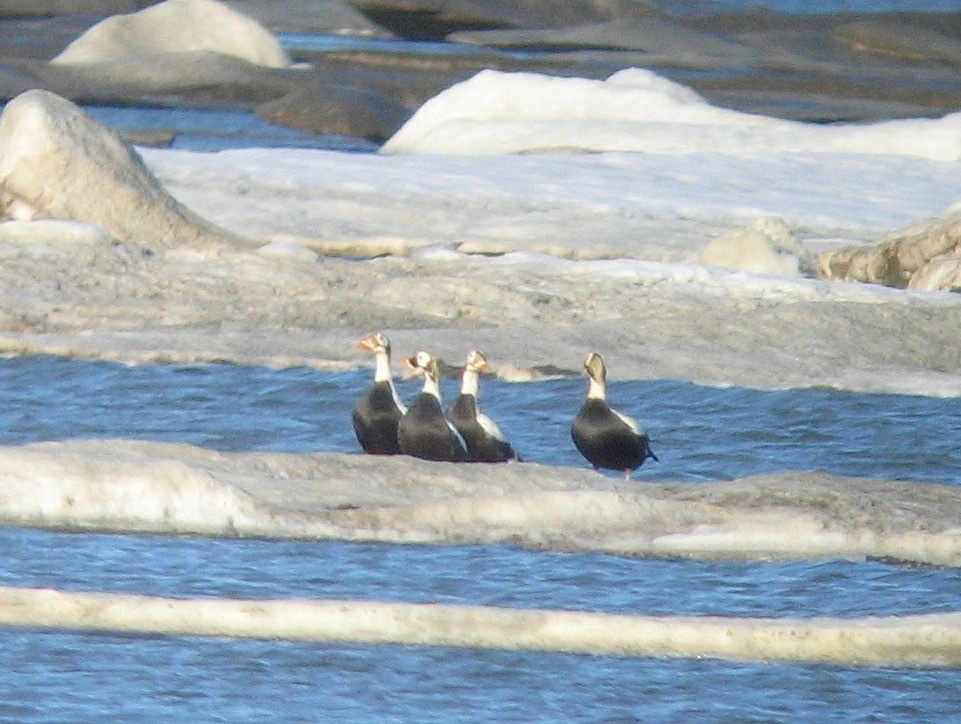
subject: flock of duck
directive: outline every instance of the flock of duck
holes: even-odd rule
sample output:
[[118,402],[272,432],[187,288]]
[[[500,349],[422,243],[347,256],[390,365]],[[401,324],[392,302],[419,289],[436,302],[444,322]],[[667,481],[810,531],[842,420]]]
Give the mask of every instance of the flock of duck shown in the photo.
[[[444,414],[441,402],[439,364],[428,352],[420,351],[410,358],[402,359],[400,363],[424,378],[423,388],[410,406],[405,406],[393,384],[390,341],[383,335],[375,332],[356,344],[359,348],[372,352],[375,358],[374,383],[353,408],[352,422],[358,440],[365,453],[379,455],[403,454],[434,461],[498,463],[519,460],[517,453],[493,420],[478,409],[479,374],[489,369],[485,356],[476,350],[468,353],[462,379],[461,393]],[[650,447],[648,436],[635,420],[611,408],[606,401],[606,367],[600,355],[592,351],[583,365],[590,380],[586,400],[572,423],[571,432],[575,446],[594,468],[623,471],[626,479],[649,458],[658,460]]]

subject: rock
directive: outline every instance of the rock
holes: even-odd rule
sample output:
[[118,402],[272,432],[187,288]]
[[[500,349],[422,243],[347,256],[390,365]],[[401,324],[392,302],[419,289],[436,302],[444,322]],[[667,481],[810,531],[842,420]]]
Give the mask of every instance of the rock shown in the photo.
[[291,66],[291,60],[275,37],[254,21],[216,0],[167,0],[138,12],[110,17],[97,24],[68,46],[50,62],[62,65],[84,65],[132,61],[164,54],[206,51],[239,58],[255,65],[271,68],[285,68]]
[[0,66],[0,98],[9,99],[25,91],[29,90],[38,86],[37,78],[22,72],[15,68],[4,66]]
[[144,165],[140,157],[111,130],[94,121],[75,105],[49,91],[31,90],[20,95],[8,103],[0,119],[0,187],[5,217],[18,219],[49,218],[78,221],[101,226],[117,239],[132,242],[151,249],[161,249],[181,246],[205,246],[241,243],[239,239],[203,220],[171,197]]
[[226,100],[260,103],[283,96],[303,80],[298,71],[257,66],[240,58],[201,50],[181,53],[170,53],[149,57],[83,65],[50,64],[38,70],[46,87],[60,95],[80,101],[114,104],[119,98],[125,105],[137,100],[150,105],[151,99],[175,94],[205,99],[221,104]]
[[953,207],[944,214],[914,223],[870,247],[847,247],[822,253],[818,261],[818,273],[822,278],[875,283],[900,288],[912,288],[932,290],[955,290],[959,288],[957,268],[960,260],[957,255],[961,250],[961,207]]
[[226,0],[226,4],[235,10],[255,20],[273,32],[344,34],[383,37],[389,37],[389,33],[371,21],[363,14],[348,4],[337,0],[272,0],[268,2],[261,0]]
[[144,4],[135,0],[0,0],[0,16],[13,17],[25,17],[44,18],[54,16],[84,14],[102,16],[133,12]]
[[385,95],[376,91],[345,84],[332,83],[295,91],[280,99],[263,104],[257,108],[256,115],[265,121],[314,133],[339,134],[379,140],[387,139],[406,121],[410,114],[408,110]]
[[642,51],[671,57],[696,55],[703,64],[706,57],[729,57],[744,58],[754,54],[752,49],[734,42],[684,27],[677,23],[657,17],[640,17],[600,23],[545,29],[466,31],[450,34],[449,41],[503,48],[549,49],[554,50],[579,49],[613,49]]
[[838,40],[851,46],[856,50],[911,61],[932,61],[947,62],[953,65],[961,65],[961,40],[938,31],[910,23],[879,20],[866,20],[840,25],[835,30],[835,36]]
[[655,14],[656,6],[646,0],[356,0],[348,1],[375,22],[402,37],[439,39],[458,30],[472,29],[553,27],[597,22]]

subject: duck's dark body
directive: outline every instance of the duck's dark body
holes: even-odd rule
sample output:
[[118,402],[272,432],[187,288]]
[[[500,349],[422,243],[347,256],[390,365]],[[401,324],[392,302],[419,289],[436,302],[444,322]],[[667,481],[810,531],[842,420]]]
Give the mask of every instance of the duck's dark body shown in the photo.
[[390,382],[382,381],[373,384],[367,393],[355,406],[352,413],[352,420],[356,436],[364,451],[369,454],[392,455],[402,453],[398,440],[398,426],[403,412],[398,408]]
[[614,412],[604,400],[588,397],[572,424],[572,437],[575,445],[584,457],[597,469],[609,469],[623,471],[632,471],[641,466],[648,457],[657,459],[649,445],[649,437],[645,434],[636,432]]
[[496,463],[516,459],[516,453],[509,442],[490,434],[481,424],[478,420],[478,412],[476,396],[472,394],[461,394],[449,408],[447,414],[448,419],[458,431],[465,441],[468,453],[468,459],[473,462],[485,462]]
[[415,400],[398,424],[398,441],[402,453],[427,460],[458,462],[466,460],[467,452],[462,441],[448,423],[443,413],[439,400],[433,395],[423,391]]

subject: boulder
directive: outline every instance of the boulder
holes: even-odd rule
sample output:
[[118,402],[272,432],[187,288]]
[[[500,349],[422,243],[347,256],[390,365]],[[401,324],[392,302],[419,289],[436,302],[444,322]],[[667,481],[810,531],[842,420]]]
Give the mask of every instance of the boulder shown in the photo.
[[91,65],[139,60],[165,54],[205,51],[236,57],[255,65],[271,68],[285,68],[291,66],[291,60],[277,39],[255,21],[216,0],[167,0],[137,12],[109,17],[91,28],[50,61],[55,65]]
[[948,34],[916,24],[889,20],[862,20],[844,24],[837,27],[833,35],[840,41],[859,51],[915,62],[942,62],[957,66],[961,64],[961,40]]
[[90,15],[107,16],[119,13],[126,13],[135,11],[145,3],[137,0],[0,0],[0,16],[11,17],[20,17],[45,18],[53,16],[85,14]]
[[229,100],[258,103],[283,96],[304,79],[298,71],[263,67],[237,57],[204,50],[177,53],[169,53],[156,56],[83,65],[63,64],[48,64],[37,70],[45,87],[65,97],[84,102],[114,104],[119,99],[123,105],[143,98],[148,105],[151,96],[181,95],[212,99],[218,102]]
[[263,0],[226,0],[227,4],[235,10],[253,19],[272,32],[345,34],[381,37],[388,37],[389,33],[372,22],[360,12],[346,3],[339,0],[271,0],[267,3]]
[[332,83],[294,91],[285,97],[260,105],[255,114],[263,120],[276,124],[314,133],[339,134],[378,140],[383,140],[391,136],[406,120],[410,114],[408,110],[387,96],[374,90],[343,84]]
[[900,288],[952,291],[961,291],[961,206],[956,206],[941,215],[916,222],[884,239],[876,245],[865,247],[850,247],[824,252],[818,260],[818,273],[822,278],[873,283]]
[[0,200],[5,218],[24,220],[47,218],[77,221],[101,226],[118,240],[131,242],[153,250],[184,246],[203,247],[241,244],[241,239],[217,228],[189,210],[167,193],[132,148],[123,142],[115,132],[93,120],[71,102],[45,90],[31,90],[20,95],[8,103],[0,119]]
[[607,21],[656,13],[656,5],[646,0],[346,0],[376,23],[402,37],[441,39],[450,32],[472,29],[555,27]]
[[597,49],[633,50],[676,58],[698,57],[703,64],[708,57],[737,58],[743,60],[755,55],[755,51],[738,43],[692,29],[670,20],[651,16],[647,17],[622,19],[606,22],[555,28],[473,31],[464,31],[450,34],[448,41],[502,48],[562,50]]

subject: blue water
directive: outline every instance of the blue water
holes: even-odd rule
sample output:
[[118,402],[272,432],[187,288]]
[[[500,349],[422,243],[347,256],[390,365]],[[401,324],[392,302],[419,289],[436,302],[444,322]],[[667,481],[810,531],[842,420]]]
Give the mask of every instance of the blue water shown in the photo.
[[[0,360],[0,445],[74,437],[128,437],[164,441],[183,441],[219,450],[332,451],[359,452],[349,421],[351,407],[370,381],[370,371],[322,373],[305,368],[283,370],[225,365],[129,367],[108,362],[76,362],[48,356]],[[649,462],[635,475],[639,479],[707,481],[781,470],[809,470],[856,476],[961,484],[961,404],[960,400],[819,390],[768,392],[738,388],[719,389],[666,380],[647,382],[612,382],[609,387],[610,404],[638,419],[648,431],[661,462]],[[481,390],[481,407],[496,420],[526,461],[585,467],[570,439],[569,427],[586,391],[586,377],[519,384],[486,379]],[[401,394],[409,400],[420,390],[418,381],[397,383]],[[442,388],[448,402],[457,391],[457,379],[445,379]]]
[[447,57],[466,56],[515,55],[519,56],[532,55],[524,52],[510,52],[478,46],[447,42],[442,40],[409,40],[389,38],[375,38],[363,36],[331,34],[307,34],[288,32],[275,35],[288,52],[305,51],[332,52],[345,51],[359,51]]
[[[337,646],[182,638],[151,638],[11,630],[0,631],[0,721],[170,720],[211,721],[939,721],[961,709],[961,672],[656,660],[401,647]],[[432,547],[68,534],[0,528],[0,584],[197,597],[324,597],[448,602],[662,614],[793,616],[863,616],[957,610],[961,596],[961,570],[899,567],[874,562],[714,563],[628,559],[593,553],[540,553],[502,546]],[[229,366],[140,366],[34,357],[0,360],[0,443],[84,437],[128,437],[187,442],[223,450],[358,451],[347,422],[351,404],[369,383],[369,371],[330,374],[304,368],[281,370]],[[778,392],[706,388],[678,381],[612,383],[610,400],[647,424],[662,462],[644,466],[638,478],[703,481],[772,470],[818,470],[880,478],[903,477],[960,484],[961,401],[814,390]],[[481,402],[530,460],[583,466],[566,433],[586,386],[581,378],[520,384],[483,380]],[[401,393],[411,397],[417,387],[404,384]]]
[[168,147],[173,149],[206,152],[246,148],[310,148],[349,152],[375,152],[379,145],[361,138],[331,134],[317,134],[284,127],[261,120],[254,113],[220,110],[120,106],[85,105],[84,111],[100,123],[118,130],[135,130],[139,132],[161,132],[174,134]]

